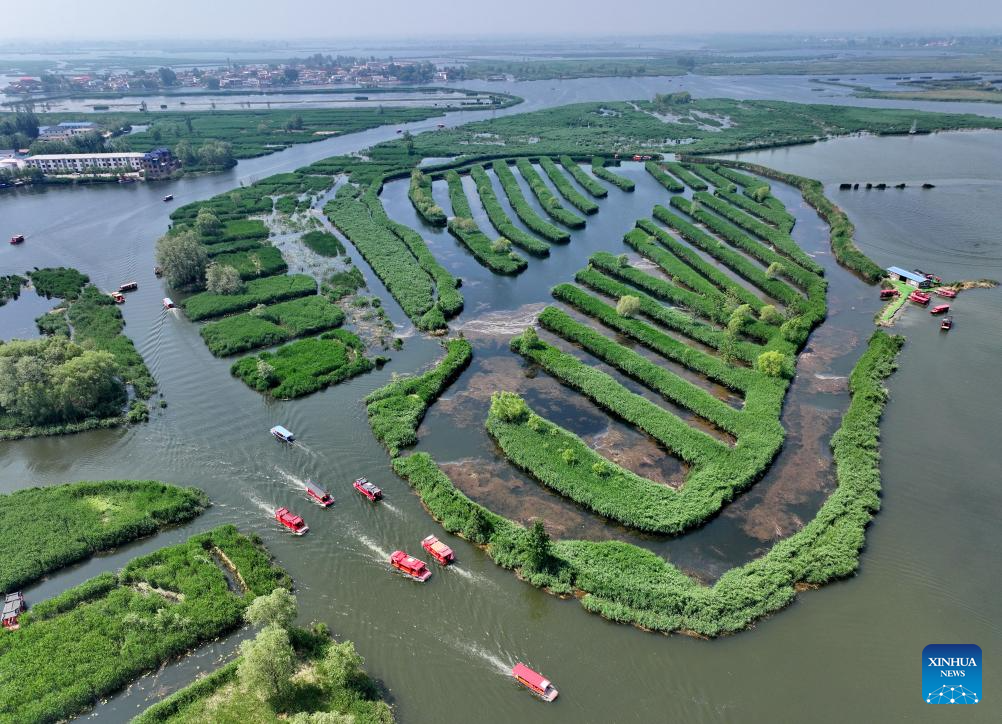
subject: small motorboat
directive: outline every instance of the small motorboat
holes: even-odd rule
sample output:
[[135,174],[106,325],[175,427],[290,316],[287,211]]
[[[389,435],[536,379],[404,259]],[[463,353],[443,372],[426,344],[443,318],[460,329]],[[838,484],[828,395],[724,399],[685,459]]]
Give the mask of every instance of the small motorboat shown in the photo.
[[295,437],[291,431],[280,425],[276,425],[270,429],[270,433],[279,440],[284,442],[291,443],[295,441]]
[[909,295],[908,300],[922,305],[927,305],[930,301],[931,297],[928,293],[916,290]]
[[22,234],[15,234],[10,239],[10,244],[15,245],[23,243],[25,240],[25,236]]
[[130,281],[132,282],[127,282],[120,285],[118,291],[121,292],[125,292],[134,291],[138,289],[138,283],[134,281]]
[[162,277],[163,273],[163,269],[159,266],[155,266],[154,269],[154,273],[157,278],[158,278]]
[[322,507],[326,508],[334,504],[334,498],[325,490],[308,478],[305,483],[308,496],[316,503]]
[[550,681],[537,672],[520,662],[515,664],[512,670],[512,674],[516,681],[535,695],[547,702],[553,702],[558,696],[558,690],[554,687]]
[[173,201],[174,197],[173,194],[168,194],[163,197],[163,202],[168,202]]
[[125,296],[120,292],[111,292],[110,295],[116,304],[123,304],[126,300]]
[[944,314],[949,311],[951,305],[947,304],[942,304],[934,306],[930,310],[930,314],[935,315]]
[[370,500],[374,502],[382,499],[383,494],[380,488],[373,484],[363,477],[354,481],[353,486],[358,492]]
[[443,565],[447,565],[455,561],[455,557],[454,552],[451,548],[440,541],[435,535],[430,535],[423,539],[421,545],[437,562]]
[[892,299],[899,296],[900,292],[896,289],[892,288],[886,289],[880,289],[880,299],[885,300]]
[[19,627],[18,616],[26,610],[24,598],[22,592],[16,592],[5,595],[3,603],[2,610],[0,614],[0,625],[9,630],[17,630]]
[[292,513],[286,508],[280,508],[275,511],[275,519],[282,525],[297,536],[302,535],[309,531],[309,527],[301,517]]
[[392,553],[390,557],[390,563],[396,569],[411,578],[420,582],[425,582],[431,577],[432,573],[424,562],[409,555],[402,551],[398,550]]
[[953,319],[951,316],[947,316],[942,319],[940,326],[940,330],[950,330],[953,325]]
[[935,290],[937,295],[942,297],[951,299],[956,298],[957,294],[956,290],[946,287],[941,287]]
[[165,297],[162,302],[164,309],[171,309],[175,308],[175,304],[169,297]]

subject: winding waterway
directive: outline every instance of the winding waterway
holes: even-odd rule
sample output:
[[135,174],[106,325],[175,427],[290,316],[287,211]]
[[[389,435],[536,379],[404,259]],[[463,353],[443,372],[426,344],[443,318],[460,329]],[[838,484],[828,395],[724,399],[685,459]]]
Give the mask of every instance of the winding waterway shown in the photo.
[[[371,673],[385,684],[402,722],[538,721],[566,722],[942,720],[920,700],[919,656],[926,643],[978,643],[989,659],[1002,643],[998,535],[997,441],[1002,405],[996,363],[1002,350],[1002,295],[996,291],[964,292],[953,305],[957,326],[945,336],[923,310],[908,309],[897,326],[908,338],[883,424],[884,508],[869,530],[860,576],[800,596],[792,606],[745,633],[713,642],[648,634],[586,613],[574,600],[560,600],[520,582],[463,541],[445,536],[460,561],[421,587],[389,574],[383,561],[393,548],[416,549],[423,535],[442,532],[389,467],[385,452],[371,436],[360,399],[398,372],[414,371],[440,355],[436,342],[409,334],[410,324],[379,284],[366,273],[407,343],[385,368],[296,402],[270,402],[228,375],[229,361],[212,358],[192,323],[160,309],[163,285],[151,275],[153,241],[166,227],[170,207],[161,201],[168,184],[23,190],[0,196],[3,229],[27,234],[27,244],[0,249],[3,274],[48,265],[75,265],[105,289],[135,277],[141,285],[124,306],[127,329],[155,375],[168,405],[145,426],[0,445],[0,491],[81,479],[150,477],[202,487],[216,503],[203,517],[185,526],[61,572],[25,592],[33,603],[134,557],[225,521],[259,535],[296,580],[302,620],[325,620],[337,634],[355,641]],[[955,133],[926,137],[849,139],[742,155],[745,159],[821,179],[857,225],[859,245],[881,263],[923,268],[947,278],[1002,277],[1002,233],[996,215],[1002,204],[1002,145],[997,134]],[[677,541],[644,541],[689,570],[711,579],[811,517],[832,483],[815,461],[797,459],[798,450],[818,451],[838,420],[822,411],[844,407],[845,392],[825,384],[849,371],[876,307],[875,292],[832,264],[823,247],[824,227],[793,191],[777,185],[776,191],[798,214],[797,237],[826,266],[831,282],[829,319],[813,338],[784,412],[788,445],[770,475],[706,527]],[[491,456],[482,431],[484,400],[475,394],[478,374],[517,380],[524,372],[489,325],[548,301],[548,287],[569,278],[593,249],[618,250],[622,233],[649,210],[659,191],[645,182],[631,198],[614,189],[586,230],[515,280],[493,277],[474,265],[447,235],[428,234],[437,253],[464,278],[467,309],[458,321],[478,344],[477,360],[426,419],[421,445],[444,461]],[[300,147],[242,163],[229,173],[171,182],[168,190],[183,204],[322,158],[395,137],[393,126]],[[152,699],[189,681],[234,645],[232,639],[142,680],[89,715],[102,721],[124,721]],[[507,497],[523,501],[526,515],[552,514],[566,535],[598,537],[600,525],[528,483]],[[552,102],[650,96],[648,79],[556,82]],[[504,671],[517,659],[536,665],[561,687],[561,700],[546,707],[516,689]],[[30,293],[0,309],[2,338],[21,334],[40,303]],[[267,512],[284,504],[305,515],[312,532],[299,540],[281,534]],[[308,505],[299,483],[308,475],[330,486],[337,502],[329,511]],[[350,480],[364,474],[385,488],[386,503],[375,508],[350,491]],[[906,190],[838,192],[839,181],[907,181]],[[410,222],[401,183],[383,192],[390,215]],[[553,405],[578,405],[582,425],[595,416],[579,398],[551,387]],[[301,444],[281,447],[266,432],[276,422],[296,431]],[[967,715],[971,721],[996,721],[999,709],[988,699]],[[449,125],[484,116],[467,111],[447,117]],[[435,127],[434,119],[409,125],[415,131]],[[639,167],[625,172],[646,181]]]

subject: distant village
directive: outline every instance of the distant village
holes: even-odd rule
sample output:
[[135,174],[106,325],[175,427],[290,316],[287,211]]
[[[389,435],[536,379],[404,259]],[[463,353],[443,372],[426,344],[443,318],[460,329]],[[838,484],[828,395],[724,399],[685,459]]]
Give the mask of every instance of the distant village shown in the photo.
[[262,89],[348,85],[364,87],[375,87],[417,83],[446,82],[459,73],[459,69],[441,68],[427,61],[361,60],[354,58],[324,56],[319,54],[307,59],[281,64],[253,65],[236,65],[214,68],[190,68],[176,69],[165,67],[147,70],[113,71],[80,74],[46,73],[36,77],[26,76],[19,78],[2,89],[5,95],[32,97],[67,94],[169,91],[184,89],[224,90],[231,89]]

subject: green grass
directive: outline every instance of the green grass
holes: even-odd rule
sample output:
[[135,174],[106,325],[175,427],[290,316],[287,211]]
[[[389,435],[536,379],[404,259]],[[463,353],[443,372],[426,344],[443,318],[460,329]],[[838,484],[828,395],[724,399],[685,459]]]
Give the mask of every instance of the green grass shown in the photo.
[[304,234],[301,238],[302,243],[309,249],[318,254],[334,257],[346,254],[345,246],[336,236],[330,233],[321,231],[311,231]]
[[208,505],[208,498],[196,488],[181,488],[150,480],[109,480],[24,489],[0,497],[0,527],[9,541],[17,541],[0,560],[0,591],[10,591],[25,587],[48,573],[84,559],[98,552],[114,548],[167,527],[188,521],[200,514]]
[[469,364],[472,357],[472,345],[463,338],[449,340],[446,344],[446,354],[432,369],[419,375],[398,379],[368,395],[365,399],[370,425],[376,438],[386,446],[392,456],[398,455],[401,449],[417,443],[417,429],[428,408],[452,381],[457,378]]
[[316,281],[308,275],[299,274],[295,275],[281,275],[256,279],[247,282],[240,293],[227,295],[211,292],[201,292],[186,299],[181,305],[188,317],[193,321],[198,321],[242,311],[260,304],[267,304],[315,294],[317,290]]
[[[23,616],[21,629],[0,636],[0,670],[17,675],[0,677],[0,719],[23,721],[54,721],[70,718],[117,691],[145,672],[155,670],[171,659],[239,627],[246,607],[254,597],[290,583],[285,573],[272,564],[266,551],[228,525],[193,537],[186,542],[132,560],[118,575],[105,574],[40,604]],[[212,549],[222,550],[248,588],[247,593],[231,593],[225,575],[213,558]],[[143,593],[144,586],[171,592],[171,599],[155,591]]]
[[[307,395],[371,370],[374,366],[373,362],[364,356],[364,345],[357,336],[344,330],[336,330],[322,334],[318,337],[299,340],[280,347],[274,353],[266,352],[239,360],[231,368],[232,373],[254,389],[280,399],[289,399]],[[268,374],[262,374],[263,365],[272,368]]]
[[257,348],[275,345],[297,337],[326,331],[339,326],[344,322],[345,314],[323,296],[308,296],[267,306],[207,324],[199,330],[211,352],[217,356],[226,356]]

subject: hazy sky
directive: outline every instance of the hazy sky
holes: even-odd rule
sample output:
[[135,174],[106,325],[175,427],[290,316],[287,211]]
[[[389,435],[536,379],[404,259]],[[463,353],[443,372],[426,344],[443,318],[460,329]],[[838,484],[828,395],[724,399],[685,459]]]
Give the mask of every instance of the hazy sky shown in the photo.
[[[151,0],[45,0],[14,23],[17,37],[76,39],[121,39],[142,37],[275,39],[368,37],[489,36],[500,34],[634,34],[838,32],[934,32],[1002,30],[1002,0],[952,0],[943,3],[926,0],[642,0],[505,0],[496,3],[471,0]],[[14,4],[15,0],[0,0],[0,6]]]

